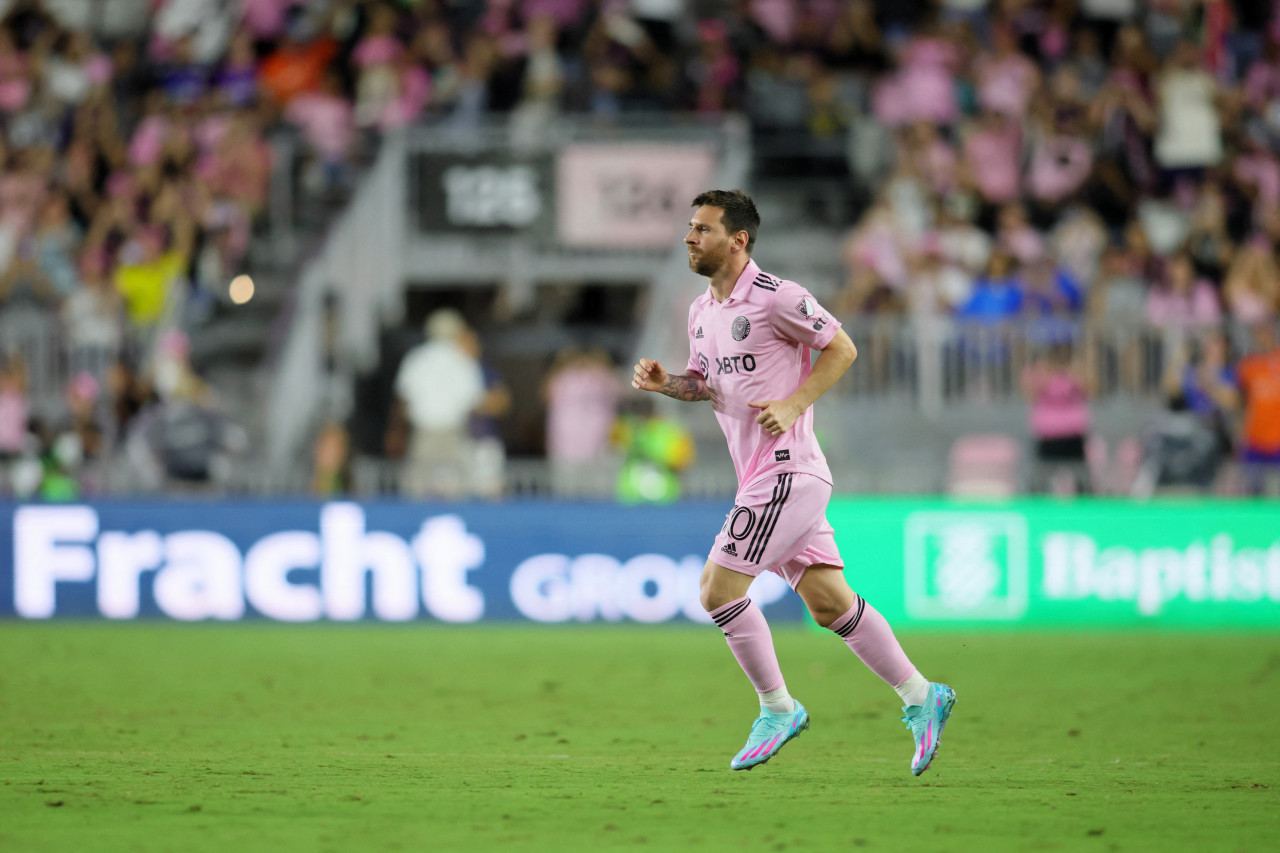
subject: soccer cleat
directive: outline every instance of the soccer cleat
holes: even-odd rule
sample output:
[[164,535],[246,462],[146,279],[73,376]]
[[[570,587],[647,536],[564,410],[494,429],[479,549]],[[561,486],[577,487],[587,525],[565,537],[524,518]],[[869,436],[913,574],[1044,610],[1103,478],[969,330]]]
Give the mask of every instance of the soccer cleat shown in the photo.
[[764,708],[753,723],[746,745],[731,761],[731,770],[750,770],[755,766],[766,762],[788,742],[809,727],[809,715],[804,707],[797,700],[792,713],[773,713]]
[[956,702],[956,692],[945,684],[931,683],[925,704],[921,706],[904,706],[902,719],[912,731],[916,746],[911,765],[912,774],[918,776],[928,768],[939,747],[942,732]]

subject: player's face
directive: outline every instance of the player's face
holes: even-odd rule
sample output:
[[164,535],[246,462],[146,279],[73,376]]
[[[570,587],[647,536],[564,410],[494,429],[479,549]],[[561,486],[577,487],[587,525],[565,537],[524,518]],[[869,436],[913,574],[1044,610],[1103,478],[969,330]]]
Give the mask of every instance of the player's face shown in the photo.
[[697,209],[690,221],[690,227],[685,239],[688,252],[690,269],[702,276],[711,277],[728,261],[732,239],[722,221],[724,209],[704,205]]

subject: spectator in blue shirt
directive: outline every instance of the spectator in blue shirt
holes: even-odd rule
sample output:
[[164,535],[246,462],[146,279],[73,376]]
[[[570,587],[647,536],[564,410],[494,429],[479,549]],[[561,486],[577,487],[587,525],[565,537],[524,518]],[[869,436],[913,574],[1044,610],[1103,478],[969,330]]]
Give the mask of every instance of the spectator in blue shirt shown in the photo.
[[994,251],[989,259],[986,272],[975,280],[973,290],[968,300],[958,307],[956,314],[958,318],[998,322],[1013,318],[1021,312],[1024,302],[1024,286],[1014,271],[1012,256],[1002,251]]

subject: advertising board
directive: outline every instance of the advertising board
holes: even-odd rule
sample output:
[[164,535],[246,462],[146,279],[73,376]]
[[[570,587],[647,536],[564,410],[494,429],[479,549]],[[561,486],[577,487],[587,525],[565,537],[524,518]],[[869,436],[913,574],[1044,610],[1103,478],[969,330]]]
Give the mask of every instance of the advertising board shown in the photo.
[[[0,506],[0,617],[213,620],[266,619],[290,622],[370,620],[462,623],[495,620],[553,623],[709,621],[698,602],[698,579],[713,538],[731,507],[715,502],[658,507],[522,502],[487,505],[224,500]],[[1265,502],[1196,502],[1022,501],[999,505],[969,505],[941,501],[835,499],[829,509],[851,585],[897,626],[1280,626],[1280,506]],[[803,604],[776,578],[768,574],[755,582],[751,594],[773,620],[803,620]]]
[[834,502],[829,513],[848,563],[846,573],[853,585],[898,623],[922,622],[933,624],[972,622],[1029,625],[1280,625],[1280,505],[1266,502],[1163,501],[1146,503],[1101,500],[1021,501],[995,507],[923,501],[843,501]]
[[[551,622],[709,620],[698,601],[698,580],[713,534],[723,521],[725,508],[709,504],[637,509],[606,505],[526,504],[449,506],[403,503],[166,502],[81,505],[22,505],[0,509],[0,555],[13,555],[0,564],[0,614],[38,620],[62,616],[120,618],[161,617],[183,620],[262,618],[290,622],[371,620],[467,623],[488,619]],[[752,589],[757,602],[782,618],[798,618],[800,606],[781,581],[769,576]]]

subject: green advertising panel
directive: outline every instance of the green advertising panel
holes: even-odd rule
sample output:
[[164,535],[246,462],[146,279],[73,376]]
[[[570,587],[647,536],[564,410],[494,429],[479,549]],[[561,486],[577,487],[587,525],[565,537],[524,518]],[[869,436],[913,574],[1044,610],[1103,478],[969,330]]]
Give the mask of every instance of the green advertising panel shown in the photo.
[[895,624],[999,623],[1026,625],[1280,626],[1280,504],[1263,502],[1220,502],[1024,501],[998,504],[842,499],[833,501],[827,515],[836,532],[850,583]]

